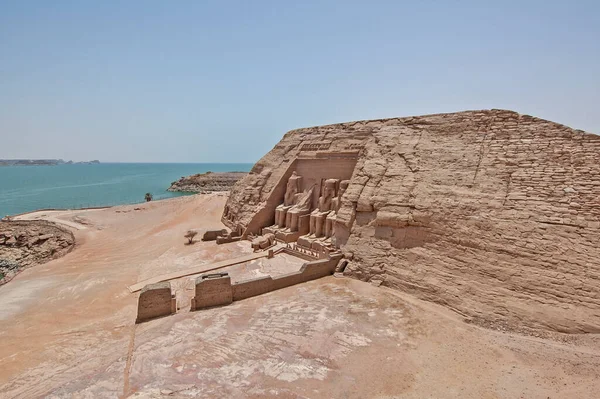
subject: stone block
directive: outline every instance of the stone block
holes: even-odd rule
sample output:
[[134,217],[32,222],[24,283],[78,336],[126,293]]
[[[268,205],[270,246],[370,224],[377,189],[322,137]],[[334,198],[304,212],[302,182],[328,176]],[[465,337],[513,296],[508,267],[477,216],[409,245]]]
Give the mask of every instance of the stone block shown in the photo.
[[152,319],[176,313],[176,300],[174,295],[171,290],[171,286],[169,282],[162,282],[145,286],[141,291],[138,300],[138,311],[136,321],[136,323],[140,323]]
[[195,297],[192,298],[191,307],[191,311],[216,306],[220,306],[229,304],[233,301],[233,297],[230,276],[226,273],[217,273],[213,274],[203,275],[197,278],[195,284]]

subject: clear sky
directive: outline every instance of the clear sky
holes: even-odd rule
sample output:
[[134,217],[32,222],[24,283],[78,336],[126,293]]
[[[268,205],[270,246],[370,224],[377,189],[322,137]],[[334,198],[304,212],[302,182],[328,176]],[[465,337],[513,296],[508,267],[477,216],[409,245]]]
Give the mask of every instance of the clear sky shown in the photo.
[[224,1],[122,1],[0,0],[0,158],[54,158],[133,162],[254,162],[271,149],[288,129],[354,120],[503,107],[600,134],[600,1],[496,1]]

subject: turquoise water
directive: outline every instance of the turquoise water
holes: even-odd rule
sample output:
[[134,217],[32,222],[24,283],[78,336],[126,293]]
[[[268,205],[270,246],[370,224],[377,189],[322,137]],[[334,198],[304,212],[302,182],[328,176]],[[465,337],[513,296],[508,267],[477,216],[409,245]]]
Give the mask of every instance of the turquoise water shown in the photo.
[[249,171],[253,164],[173,164],[108,163],[89,165],[25,166],[0,167],[0,217],[45,208],[58,208],[65,209],[138,203],[143,202],[145,193],[151,192],[155,200],[184,195],[180,193],[171,193],[166,191],[172,182],[183,176],[210,171],[216,172],[235,171]]

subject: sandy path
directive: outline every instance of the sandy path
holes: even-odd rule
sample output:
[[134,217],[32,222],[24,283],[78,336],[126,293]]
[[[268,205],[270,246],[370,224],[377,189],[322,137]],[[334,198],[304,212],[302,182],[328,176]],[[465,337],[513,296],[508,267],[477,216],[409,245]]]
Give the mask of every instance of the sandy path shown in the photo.
[[50,211],[37,211],[18,216],[13,219],[18,220],[46,220],[78,230],[83,230],[87,229],[87,226],[81,223],[71,220],[72,218],[92,212],[97,212],[105,209],[85,209],[81,210],[64,211],[62,210]]
[[[556,336],[559,341],[501,333],[466,324],[456,315],[441,307],[412,299],[408,296],[352,280],[329,277],[235,303],[229,306],[190,313],[182,310],[179,314],[135,326],[137,295],[129,293],[128,286],[151,277],[251,253],[247,242],[218,246],[211,242],[185,246],[183,235],[187,229],[218,225],[225,197],[208,195],[181,198],[60,216],[64,219],[79,216],[87,228],[75,231],[78,247],[65,257],[24,271],[0,290],[0,398],[64,397],[69,398],[165,397],[392,398],[595,398],[600,388],[600,340],[595,336]],[[232,267],[251,276],[277,271],[276,264],[261,259]],[[189,302],[190,277],[174,281],[178,297]],[[285,268],[292,269],[299,265],[287,260]]]
[[10,306],[0,307],[0,338],[4,344],[0,346],[0,391],[8,396],[35,397],[79,375],[91,372],[102,364],[118,361],[125,354],[129,338],[128,332],[136,313],[137,296],[130,293],[127,286],[157,273],[171,272],[222,257],[241,256],[248,252],[237,246],[218,248],[213,244],[198,243],[193,246],[185,246],[183,235],[188,229],[200,227],[207,223],[217,224],[225,198],[221,196],[191,196],[141,205],[117,207],[101,210],[61,213],[60,218],[85,217],[87,230],[74,230],[77,241],[77,248],[65,257],[24,271],[9,284],[0,287],[0,303],[10,302]]

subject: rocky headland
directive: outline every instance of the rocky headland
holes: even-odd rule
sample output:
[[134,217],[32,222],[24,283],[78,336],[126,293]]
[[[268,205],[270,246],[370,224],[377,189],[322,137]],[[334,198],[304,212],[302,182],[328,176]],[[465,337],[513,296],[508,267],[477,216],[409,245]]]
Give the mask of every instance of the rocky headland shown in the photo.
[[207,172],[202,174],[197,174],[181,178],[171,184],[167,191],[176,192],[205,193],[229,191],[234,184],[248,174],[247,172]]
[[62,256],[71,251],[75,243],[74,235],[68,230],[48,221],[37,220],[33,221],[0,221],[0,285],[9,281],[20,271],[26,268],[37,265]]

